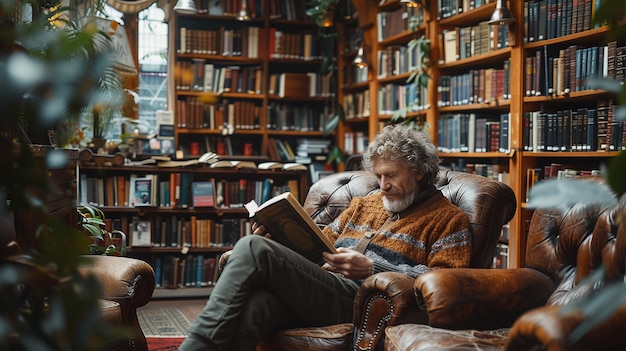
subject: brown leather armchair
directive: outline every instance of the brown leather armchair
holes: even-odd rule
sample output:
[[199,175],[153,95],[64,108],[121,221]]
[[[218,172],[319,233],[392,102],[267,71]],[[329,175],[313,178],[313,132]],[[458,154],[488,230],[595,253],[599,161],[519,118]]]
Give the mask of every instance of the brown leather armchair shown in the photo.
[[[355,311],[353,323],[316,328],[304,328],[279,331],[265,338],[258,349],[263,350],[294,350],[300,348],[311,350],[347,350],[353,346],[361,350],[372,350],[380,340],[386,326],[416,321],[426,322],[426,314],[419,309],[415,301],[413,290],[414,279],[406,275],[394,273],[379,273],[365,280],[355,300]],[[472,267],[491,267],[496,247],[503,225],[513,218],[516,207],[516,200],[512,189],[505,184],[476,175],[446,170],[441,170],[438,185],[446,197],[466,212],[470,221],[473,239]],[[328,224],[340,213],[347,208],[352,198],[378,191],[378,183],[373,175],[364,171],[346,171],[326,177],[312,185],[305,201],[304,207],[318,225],[323,226]]]
[[[618,225],[618,216],[626,211],[626,196],[617,207],[607,211],[598,205],[576,205],[553,209],[539,209],[534,211],[529,227],[525,268],[502,270],[483,270],[454,269],[428,272],[415,280],[415,291],[418,303],[428,315],[428,325],[408,324],[391,327],[386,330],[385,351],[405,351],[430,349],[445,350],[543,350],[553,351],[574,350],[622,350],[626,344],[626,335],[622,332],[626,326],[626,306],[621,306],[615,314],[593,329],[572,346],[567,343],[568,336],[585,318],[579,313],[562,313],[569,303],[594,293],[606,283],[623,280],[626,262],[626,224]],[[606,269],[603,282],[599,283],[584,279],[601,267]]]
[[[137,309],[150,301],[155,287],[155,276],[152,267],[144,261],[127,257],[97,256],[87,255],[81,257],[82,261],[78,269],[81,273],[93,275],[101,285],[103,293],[100,297],[99,307],[104,325],[109,326],[122,331],[121,335],[114,335],[114,340],[107,340],[110,350],[121,351],[148,351],[146,339],[139,324],[137,316]],[[22,254],[20,247],[17,242],[13,223],[10,218],[0,215],[0,265],[13,265],[18,269],[37,273],[34,284],[38,285],[57,282],[55,278],[47,270],[37,265],[31,257]]]

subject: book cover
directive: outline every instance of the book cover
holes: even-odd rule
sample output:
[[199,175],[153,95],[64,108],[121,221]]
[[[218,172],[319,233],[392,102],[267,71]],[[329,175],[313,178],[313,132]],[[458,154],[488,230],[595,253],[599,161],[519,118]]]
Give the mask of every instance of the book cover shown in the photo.
[[131,183],[132,193],[131,206],[139,207],[146,206],[152,206],[154,202],[153,198],[155,194],[154,187],[154,177],[150,176],[144,176],[142,177],[137,177],[133,178]]
[[193,207],[213,207],[215,203],[214,198],[214,188],[215,188],[213,179],[208,181],[197,181],[193,182],[192,187],[192,203]]
[[132,223],[132,233],[131,242],[133,247],[151,247],[152,245],[151,226],[151,222],[147,220],[143,220],[135,219]]
[[327,252],[336,253],[336,250],[328,239],[324,235],[320,229],[302,207],[295,197],[289,192],[285,192],[272,198],[259,206],[253,200],[245,205],[252,218],[260,224],[264,225],[268,233],[270,233],[272,239],[292,249],[316,264],[321,265],[324,263],[322,252]]

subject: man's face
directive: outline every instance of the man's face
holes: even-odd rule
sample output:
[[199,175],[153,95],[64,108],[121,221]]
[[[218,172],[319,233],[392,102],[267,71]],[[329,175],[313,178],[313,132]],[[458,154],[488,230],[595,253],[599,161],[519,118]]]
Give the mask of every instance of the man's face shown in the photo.
[[384,158],[378,158],[374,160],[373,171],[377,178],[381,190],[383,194],[383,203],[386,210],[390,212],[399,212],[410,206],[413,202],[419,190],[419,182],[423,177],[423,175],[418,175],[413,172],[400,163]]

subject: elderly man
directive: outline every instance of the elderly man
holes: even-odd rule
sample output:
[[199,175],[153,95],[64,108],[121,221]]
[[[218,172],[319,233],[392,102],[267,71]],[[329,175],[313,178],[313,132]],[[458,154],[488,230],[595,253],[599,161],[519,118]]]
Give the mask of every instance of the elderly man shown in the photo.
[[362,279],[379,272],[388,271],[401,272],[415,277],[431,269],[450,267],[468,267],[470,259],[471,240],[468,221],[464,213],[448,201],[434,186],[437,180],[439,159],[435,148],[421,133],[403,125],[386,126],[369,145],[363,157],[363,168],[376,175],[381,191],[374,195],[354,199],[348,208],[323,231],[337,249],[337,254],[324,253],[325,264],[322,268],[289,249],[271,240],[271,233],[265,233],[265,227],[252,223],[253,234],[238,241],[205,307],[190,329],[190,335],[179,348],[183,351],[218,350],[253,351],[263,335],[272,330],[284,328],[320,326],[348,322],[352,320],[353,301]]

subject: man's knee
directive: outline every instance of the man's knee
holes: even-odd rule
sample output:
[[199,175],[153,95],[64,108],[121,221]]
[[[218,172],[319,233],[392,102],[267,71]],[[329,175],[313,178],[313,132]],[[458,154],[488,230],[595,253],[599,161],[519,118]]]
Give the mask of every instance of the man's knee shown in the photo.
[[264,237],[256,235],[248,235],[239,239],[235,245],[232,253],[229,259],[230,260],[242,258],[247,259],[254,259],[259,257],[265,252],[270,250],[269,240]]

